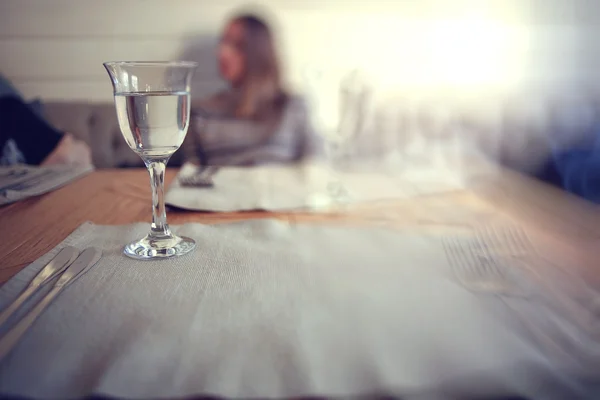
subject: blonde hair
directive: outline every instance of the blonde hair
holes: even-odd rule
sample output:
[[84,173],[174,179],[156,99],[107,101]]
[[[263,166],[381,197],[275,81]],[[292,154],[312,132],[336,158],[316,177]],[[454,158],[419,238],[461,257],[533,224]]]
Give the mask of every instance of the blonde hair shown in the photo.
[[235,111],[236,116],[243,118],[260,119],[281,109],[287,99],[287,95],[282,87],[280,68],[272,32],[266,23],[258,17],[250,14],[244,14],[231,19],[231,23],[240,23],[244,29],[244,40],[240,47],[246,59],[245,71],[240,88],[240,98]]

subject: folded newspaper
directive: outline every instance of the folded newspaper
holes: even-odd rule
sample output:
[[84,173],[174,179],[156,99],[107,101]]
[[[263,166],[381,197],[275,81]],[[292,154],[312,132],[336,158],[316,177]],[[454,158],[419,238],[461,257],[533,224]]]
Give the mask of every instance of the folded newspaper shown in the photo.
[[21,165],[13,165],[15,166],[0,167],[0,206],[11,203],[31,197],[44,194],[59,188],[93,171],[93,167],[56,166],[50,167],[40,167]]

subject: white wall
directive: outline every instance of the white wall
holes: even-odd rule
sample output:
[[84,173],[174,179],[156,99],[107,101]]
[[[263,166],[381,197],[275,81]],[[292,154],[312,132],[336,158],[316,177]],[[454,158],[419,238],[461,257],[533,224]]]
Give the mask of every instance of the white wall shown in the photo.
[[[340,77],[354,67],[366,68],[383,83],[410,86],[431,86],[462,90],[475,87],[506,88],[532,81],[540,83],[578,80],[585,86],[600,80],[597,73],[600,69],[600,2],[589,0],[267,0],[260,3],[266,5],[277,18],[285,65],[292,85],[301,90],[307,86],[306,74],[320,72],[326,79],[320,85],[334,91]],[[110,100],[111,86],[101,64],[107,60],[151,60],[192,58],[201,62],[194,91],[196,95],[207,94],[219,86],[213,55],[215,37],[228,14],[247,2],[236,0],[0,0],[0,72],[14,82],[27,98],[40,97],[47,100],[79,100],[102,101]]]

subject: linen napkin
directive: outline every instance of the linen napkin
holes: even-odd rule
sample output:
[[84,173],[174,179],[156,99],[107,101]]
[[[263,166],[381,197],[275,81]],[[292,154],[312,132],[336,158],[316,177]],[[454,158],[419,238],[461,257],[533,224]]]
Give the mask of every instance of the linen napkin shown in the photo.
[[59,188],[78,178],[79,178],[93,171],[93,167],[56,166],[48,167],[38,167],[23,165],[0,167],[0,206],[35,196],[41,195]]
[[105,255],[98,264],[57,298],[0,365],[0,394],[41,398],[72,398],[93,394],[130,398],[173,398],[196,395],[213,395],[234,398],[283,398],[306,396],[346,397],[384,393],[410,398],[460,398],[491,395],[515,394],[534,399],[579,398],[585,387],[555,360],[549,360],[528,336],[520,333],[521,323],[495,296],[477,295],[454,281],[441,238],[399,231],[286,224],[278,221],[264,220],[213,226],[190,224],[172,228],[179,234],[193,237],[199,245],[194,252],[179,258],[157,261],[134,261],[122,255],[123,245],[147,233],[148,225],[102,226],[85,223],[50,253],[28,267],[0,289],[0,307],[5,307],[45,263],[64,245],[101,247]]
[[167,204],[184,209],[223,212],[261,209],[270,211],[302,209],[309,209],[313,210],[326,209],[340,202],[347,204],[366,202],[378,200],[403,199],[425,194],[439,193],[464,188],[464,182],[461,176],[450,171],[427,169],[396,171],[388,165],[355,167],[339,170],[334,170],[325,164],[312,162],[286,165],[269,165],[253,167],[222,167],[212,178],[214,186],[206,188],[183,186],[178,179],[196,173],[197,167],[187,163],[182,167],[175,182],[171,184],[166,195]]

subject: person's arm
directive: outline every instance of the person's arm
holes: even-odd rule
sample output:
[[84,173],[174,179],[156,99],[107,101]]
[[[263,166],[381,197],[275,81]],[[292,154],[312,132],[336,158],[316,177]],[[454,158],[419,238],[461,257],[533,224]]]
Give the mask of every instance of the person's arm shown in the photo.
[[54,149],[40,164],[41,166],[60,165],[83,166],[93,166],[91,154],[91,150],[86,143],[73,137],[70,133],[65,133],[59,143]]
[[58,131],[52,127],[35,113],[30,107],[19,98],[10,96],[0,98],[0,145],[4,146],[8,140],[12,139],[28,164],[40,165],[54,151],[63,139],[64,134]]

